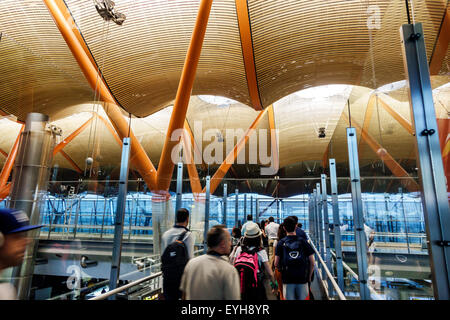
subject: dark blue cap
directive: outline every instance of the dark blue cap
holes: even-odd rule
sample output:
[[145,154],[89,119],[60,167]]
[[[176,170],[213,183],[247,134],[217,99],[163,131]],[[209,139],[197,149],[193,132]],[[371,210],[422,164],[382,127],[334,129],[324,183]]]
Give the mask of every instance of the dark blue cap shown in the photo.
[[0,209],[0,232],[6,235],[14,233],[22,232],[42,227],[42,225],[29,225],[29,219],[25,212],[20,210],[14,209]]

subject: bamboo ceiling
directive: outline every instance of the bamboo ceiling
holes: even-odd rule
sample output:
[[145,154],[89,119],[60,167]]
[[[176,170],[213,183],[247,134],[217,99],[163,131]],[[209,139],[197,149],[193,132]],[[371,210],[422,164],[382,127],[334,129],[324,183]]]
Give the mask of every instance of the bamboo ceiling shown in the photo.
[[[403,65],[400,48],[399,27],[407,21],[403,0],[358,1],[286,0],[248,0],[248,7],[258,89],[264,108],[297,90],[324,84],[354,84],[373,88],[404,79]],[[65,2],[97,64],[101,67],[110,90],[124,109],[139,117],[144,117],[163,109],[174,99],[199,4],[198,0],[149,1],[143,0],[116,0],[116,9],[128,17],[122,26],[103,22],[91,0],[66,0]],[[66,109],[92,101],[95,97],[43,2],[36,0],[13,1],[3,0],[0,4],[0,30],[2,37],[0,44],[0,109],[23,120],[29,111],[42,112],[53,117]],[[239,26],[236,13],[235,0],[214,0],[192,94],[208,94],[228,97],[250,106],[249,92],[242,55]],[[423,23],[428,57],[433,50],[447,3],[443,0],[414,1],[414,20]],[[368,6],[378,6],[380,13],[380,29],[367,30]],[[438,74],[448,75],[448,53]]]

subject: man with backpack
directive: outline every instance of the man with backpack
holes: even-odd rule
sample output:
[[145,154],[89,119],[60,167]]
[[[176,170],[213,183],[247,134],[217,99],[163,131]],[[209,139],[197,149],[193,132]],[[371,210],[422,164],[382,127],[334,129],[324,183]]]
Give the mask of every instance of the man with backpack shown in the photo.
[[314,267],[314,251],[306,240],[296,235],[296,221],[291,217],[284,219],[283,225],[288,235],[279,241],[275,250],[275,265],[281,272],[284,289],[284,295],[287,300],[304,300],[307,298],[309,291],[309,284],[311,283]]
[[179,287],[184,269],[189,259],[193,258],[194,243],[195,241],[194,236],[187,227],[189,222],[189,211],[184,208],[180,208],[176,213],[176,224],[170,229],[163,234],[161,242],[161,250],[162,254],[161,259],[161,269],[163,273],[163,292],[165,300],[177,300],[181,298],[181,293]]

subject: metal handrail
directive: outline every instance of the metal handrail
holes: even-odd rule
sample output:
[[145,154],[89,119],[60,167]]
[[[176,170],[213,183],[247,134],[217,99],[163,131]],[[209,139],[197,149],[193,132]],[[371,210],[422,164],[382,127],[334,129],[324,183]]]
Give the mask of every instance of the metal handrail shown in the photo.
[[[359,281],[359,278],[357,274],[343,261],[342,260],[342,264],[345,269],[350,273],[355,280]],[[368,284],[368,288],[372,295],[373,294],[377,299],[381,299],[381,298],[377,292],[369,285]],[[336,256],[334,252],[332,251],[330,251],[335,259],[336,259]]]
[[[119,293],[134,286],[138,285],[144,282],[151,280],[160,276],[162,276],[162,272],[159,272],[154,274],[140,279],[126,285],[120,287],[108,292],[93,298],[89,299],[90,300],[103,300],[114,294]],[[201,250],[194,251],[194,255],[195,257],[198,253],[202,253],[205,251]],[[158,264],[152,266],[159,266],[162,264]]]
[[113,295],[135,286],[147,281],[157,278],[161,276],[162,276],[162,272],[159,272],[154,274],[140,279],[125,285],[93,298],[89,299],[90,300],[103,300]]
[[308,240],[308,241],[312,247],[318,258],[321,264],[332,284],[340,300],[347,300],[345,296],[342,292],[338,285],[334,279],[333,275],[331,273],[328,269],[325,262],[322,259],[320,255],[317,250],[312,241]]

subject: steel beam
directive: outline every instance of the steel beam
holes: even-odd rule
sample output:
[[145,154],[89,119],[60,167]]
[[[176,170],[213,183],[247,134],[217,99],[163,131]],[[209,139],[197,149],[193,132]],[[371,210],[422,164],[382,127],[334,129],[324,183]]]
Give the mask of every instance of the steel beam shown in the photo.
[[255,64],[250,18],[248,9],[247,0],[235,0],[240,36],[242,48],[242,51],[249,93],[252,107],[256,110],[262,110],[263,108],[260,97]]
[[[187,168],[190,181],[191,189],[195,199],[198,199],[199,194],[202,193],[201,183],[199,178],[198,173],[194,159],[196,159],[192,157],[192,151],[196,152],[195,151],[196,147],[195,142],[191,133],[190,132],[190,128],[185,120],[184,130],[182,138],[183,148],[183,155]],[[186,131],[188,134],[187,136]]]
[[[327,177],[325,174],[321,174],[321,179],[322,201],[322,209],[324,220],[324,228],[325,246],[326,260],[327,267],[331,274],[333,274],[332,264],[331,263],[330,238],[329,218],[328,213],[328,205],[327,182]],[[329,295],[333,295],[333,287],[330,279],[327,277],[328,289]]]
[[227,185],[228,184],[224,183],[223,188],[223,223],[226,227],[227,225]]
[[[122,246],[122,242],[124,225],[124,221],[126,205],[127,188],[128,184],[129,165],[130,153],[131,149],[130,142],[131,144],[130,138],[124,138],[123,142],[120,175],[119,186],[119,191],[117,203],[114,226],[114,233],[113,248],[111,266],[109,288],[110,291],[115,289],[120,276],[120,269]],[[115,300],[115,294],[108,299]]]
[[8,153],[7,153],[2,149],[0,147],[0,154],[2,154],[6,159],[8,157]]
[[0,176],[0,188],[4,187],[7,183],[9,177],[13,168],[15,159],[18,151],[20,138],[25,127],[25,125],[22,125],[18,135],[14,144],[10,151],[5,163],[1,171]]
[[341,242],[340,222],[339,211],[338,194],[336,168],[336,163],[335,159],[329,159],[330,174],[331,188],[332,199],[333,215],[333,219],[334,229],[333,227],[334,235],[334,245],[336,256],[336,265],[338,284],[341,290],[344,291],[343,265],[343,260]]
[[203,236],[204,242],[204,253],[208,252],[207,251],[207,242],[206,242],[208,230],[209,230],[210,208],[210,178],[209,174],[206,178],[206,183],[205,202],[205,213],[204,232],[204,238]]
[[279,138],[277,135],[275,123],[275,117],[274,112],[273,105],[268,106],[268,116],[270,132],[271,142],[271,162],[272,160],[271,166],[275,171],[269,173],[275,174],[278,172],[279,168],[279,146],[278,144]]
[[79,174],[83,173],[83,171],[81,169],[69,155],[67,155],[67,153],[62,150],[61,149],[60,153],[71,165]]
[[423,29],[421,23],[412,24],[402,25],[400,29],[404,64],[409,86],[411,109],[411,117],[416,134],[417,155],[422,198],[427,232],[428,247],[435,300],[450,300],[450,216],[443,165],[436,118],[426,54]]
[[5,186],[1,187],[0,188],[0,202],[2,201],[9,195],[11,187],[11,183],[6,184]]
[[239,190],[237,189],[235,189],[235,198],[236,196],[235,205],[235,222],[234,226],[237,227],[238,225],[238,218],[239,218],[238,216],[239,204],[238,200],[239,202]]
[[401,115],[388,104],[381,98],[380,99],[380,96],[378,100],[381,105],[396,121],[412,135],[414,135],[414,131],[410,122]]
[[176,199],[176,203],[175,214],[181,208],[182,202],[182,193],[183,173],[183,163],[181,162],[179,162],[177,166],[177,180]]
[[367,245],[366,236],[364,230],[362,198],[361,193],[360,176],[358,155],[356,129],[352,127],[347,128],[347,136],[350,172],[351,182],[353,221],[354,219],[356,253],[358,266],[358,274],[360,290],[360,296],[361,300],[370,300],[370,295],[367,281],[368,279],[368,275],[367,270],[368,266],[367,261]]
[[172,139],[172,135],[175,130],[179,130],[183,128],[186,119],[186,115],[195,78],[197,66],[199,61],[203,42],[212,4],[212,0],[201,0],[194,29],[192,35],[186,57],[179,84],[166,136],[159,163],[157,176],[158,190],[166,192],[169,188],[173,172],[174,163],[171,158],[172,150],[178,144],[179,139]]
[[[367,131],[363,130],[359,124],[352,118],[350,123],[361,133],[361,137],[377,155],[383,161],[393,174],[397,177],[404,177],[405,179],[404,184],[406,188],[412,192],[419,190],[419,186],[417,183],[403,168],[389,153],[389,152],[380,145]],[[346,114],[344,117],[350,125],[349,118]]]
[[76,137],[87,128],[87,127],[92,121],[95,117],[95,113],[93,116],[84,123],[77,129],[68,136],[54,148],[53,152],[53,156],[54,156],[59,152]]

